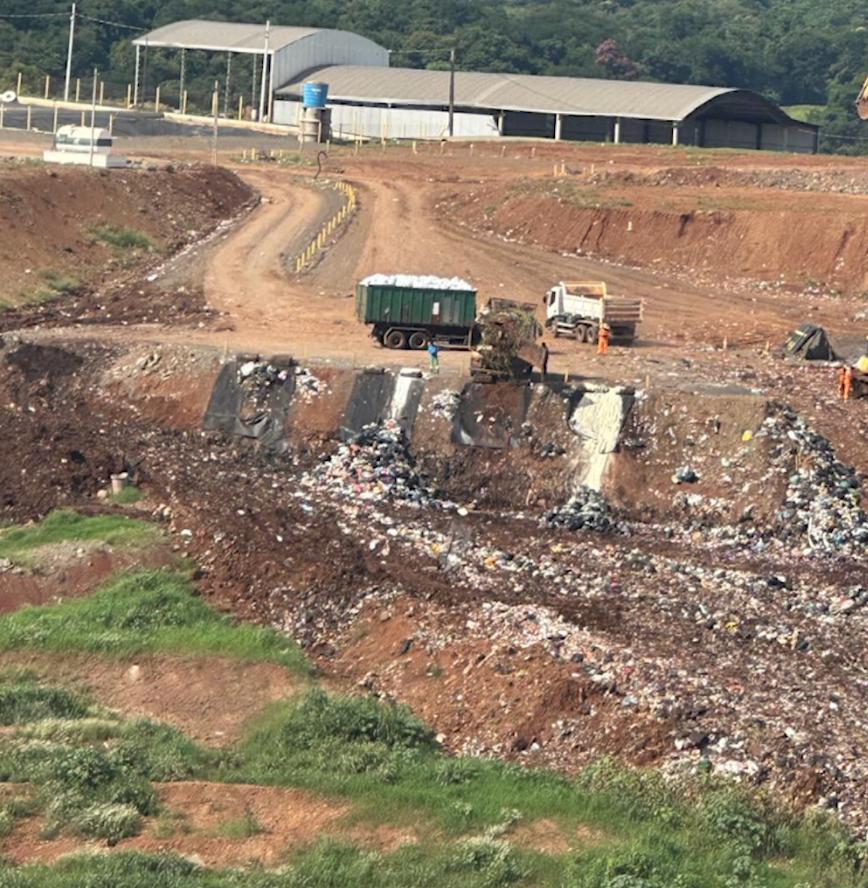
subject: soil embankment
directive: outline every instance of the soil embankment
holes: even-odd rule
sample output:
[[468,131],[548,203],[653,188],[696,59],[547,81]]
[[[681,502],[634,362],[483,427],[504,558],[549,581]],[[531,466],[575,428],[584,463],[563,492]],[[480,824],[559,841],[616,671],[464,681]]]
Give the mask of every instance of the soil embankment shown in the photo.
[[696,282],[734,278],[753,280],[794,292],[823,290],[862,293],[868,285],[864,258],[868,252],[868,228],[864,213],[868,176],[865,172],[740,171],[717,168],[673,168],[645,174],[636,172],[596,173],[584,168],[562,177],[526,179],[506,185],[496,184],[457,192],[440,207],[477,231],[578,256],[595,257],[667,272],[689,272]]
[[203,309],[200,286],[198,296],[188,288],[174,289],[171,299],[152,300],[147,314],[128,318],[123,301],[104,294],[100,300],[89,299],[96,290],[109,284],[116,293],[123,294],[126,286],[148,289],[144,271],[188,245],[202,240],[224,221],[237,215],[253,200],[253,190],[227,169],[202,166],[166,166],[135,170],[92,171],[78,168],[53,168],[20,164],[0,170],[0,229],[4,232],[0,251],[0,306],[38,304],[23,315],[0,314],[0,327],[6,329],[54,318],[77,320],[84,314],[97,315],[102,322],[157,319],[194,313]]

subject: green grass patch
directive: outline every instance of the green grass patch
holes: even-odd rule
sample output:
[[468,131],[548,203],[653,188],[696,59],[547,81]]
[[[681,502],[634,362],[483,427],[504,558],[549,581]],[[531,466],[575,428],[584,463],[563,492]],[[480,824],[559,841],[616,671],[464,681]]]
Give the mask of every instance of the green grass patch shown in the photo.
[[30,682],[7,682],[0,679],[0,725],[6,726],[21,725],[27,722],[48,719],[81,719],[91,714],[91,707],[79,697],[62,688],[46,688]]
[[249,810],[242,817],[226,821],[219,826],[217,832],[224,837],[235,840],[242,840],[264,833],[265,829],[262,825]]
[[[378,869],[388,874],[383,885],[504,885],[512,882],[568,888],[728,888],[738,886],[837,888],[867,884],[862,878],[864,845],[853,841],[831,819],[805,820],[780,812],[765,798],[701,773],[674,785],[654,771],[636,771],[602,760],[574,781],[549,771],[528,769],[489,760],[449,757],[441,751],[429,730],[407,708],[369,698],[338,698],[315,689],[302,698],[273,706],[251,729],[238,751],[238,763],[223,771],[223,779],[293,785],[351,799],[355,806],[347,822],[416,824],[421,834],[443,837],[434,870],[418,881],[405,881],[400,867],[393,873],[386,862]],[[544,819],[559,824],[566,838],[593,830],[594,841],[573,841],[575,849],[561,858],[517,851],[508,841],[515,825]],[[357,870],[365,860],[331,848],[328,854],[342,858],[338,876],[300,882],[306,885],[345,885],[350,878],[368,879]],[[467,862],[468,869],[455,868],[457,859]],[[424,848],[403,854],[425,854]]]
[[593,208],[612,208],[633,206],[632,202],[615,194],[605,192],[605,185],[587,186],[566,177],[558,177],[549,179],[538,178],[532,179],[519,179],[510,185],[509,194],[515,196],[525,196],[534,195],[554,199],[566,205],[582,209]]
[[113,546],[142,545],[152,542],[157,538],[158,532],[154,525],[119,514],[109,513],[92,516],[84,516],[71,510],[56,510],[48,515],[41,523],[30,526],[9,528],[0,531],[0,557],[14,560],[40,547],[65,542],[79,542],[99,540]]
[[151,248],[151,240],[147,235],[140,231],[111,223],[101,223],[91,230],[94,236],[100,241],[112,247],[117,251],[124,251],[134,249],[140,249],[145,250]]
[[40,276],[46,281],[48,288],[53,293],[58,294],[72,291],[78,287],[80,283],[78,279],[70,276],[64,275],[53,269],[43,269],[39,272]]
[[120,489],[117,493],[113,493],[111,497],[113,503],[120,505],[127,505],[139,502],[145,495],[141,489],[133,485],[129,485]]
[[0,617],[0,648],[87,652],[126,656],[147,652],[157,652],[236,657],[241,659],[274,662],[300,672],[307,671],[306,660],[295,643],[274,630],[245,623],[234,623],[194,595],[190,579],[176,570],[162,569],[118,573],[89,596],[66,600],[56,604],[24,608]]

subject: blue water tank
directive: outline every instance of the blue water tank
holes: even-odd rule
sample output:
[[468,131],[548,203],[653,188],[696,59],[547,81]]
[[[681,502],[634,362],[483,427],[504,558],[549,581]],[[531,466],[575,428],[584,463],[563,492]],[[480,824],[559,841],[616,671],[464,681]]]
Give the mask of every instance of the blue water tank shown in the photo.
[[326,104],[328,92],[328,84],[321,82],[304,82],[302,89],[302,98],[304,107],[324,108]]

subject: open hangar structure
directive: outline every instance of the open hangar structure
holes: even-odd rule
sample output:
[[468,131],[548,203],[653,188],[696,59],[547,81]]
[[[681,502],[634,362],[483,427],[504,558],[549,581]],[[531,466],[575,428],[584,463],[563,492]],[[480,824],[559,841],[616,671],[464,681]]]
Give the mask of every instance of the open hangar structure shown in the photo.
[[493,73],[457,72],[390,68],[389,50],[357,34],[337,30],[189,20],[167,25],[135,39],[137,65],[135,94],[138,101],[140,56],[150,46],[180,51],[179,75],[183,92],[185,50],[201,50],[227,54],[227,72],[234,53],[261,56],[259,83],[259,118],[295,128],[300,120],[303,83],[314,80],[327,83],[332,136],[348,138],[439,139],[448,135],[451,105],[453,136],[474,138],[504,136],[597,142],[674,144],[815,153],[818,149],[819,127],[792,119],[772,102],[748,90],[687,85]]
[[[456,72],[454,81],[453,134],[460,137],[505,136],[622,143],[651,143],[815,153],[818,149],[819,127],[794,120],[772,102],[749,90],[672,84],[489,73]],[[303,82],[314,79],[328,84],[332,134],[373,138],[444,138],[448,132],[451,72],[338,65],[310,69],[276,91],[275,122],[295,123]]]
[[273,118],[273,104],[276,87],[294,80],[302,72],[315,66],[342,65],[387,67],[389,63],[388,51],[372,41],[350,32],[336,30],[222,22],[205,20],[185,20],[166,25],[135,39],[136,55],[136,70],[133,102],[138,105],[142,51],[151,48],[175,49],[180,53],[179,74],[181,96],[184,91],[184,55],[187,50],[199,50],[225,54],[227,58],[227,71],[231,72],[231,57],[237,53],[261,58],[259,78],[260,87],[255,89],[254,99],[259,99],[259,118],[263,120]]

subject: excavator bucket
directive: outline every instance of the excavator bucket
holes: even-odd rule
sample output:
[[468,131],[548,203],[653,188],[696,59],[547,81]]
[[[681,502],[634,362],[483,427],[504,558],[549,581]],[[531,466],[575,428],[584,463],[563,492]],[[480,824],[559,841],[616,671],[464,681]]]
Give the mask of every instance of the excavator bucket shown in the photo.
[[868,79],[867,77],[864,83],[855,103],[856,112],[861,120],[868,120]]

